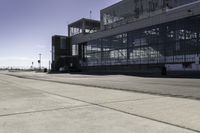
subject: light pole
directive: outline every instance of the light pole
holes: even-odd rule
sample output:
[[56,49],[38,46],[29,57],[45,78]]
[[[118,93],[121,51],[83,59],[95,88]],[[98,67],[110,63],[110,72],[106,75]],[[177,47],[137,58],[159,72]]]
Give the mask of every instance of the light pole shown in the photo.
[[51,71],[51,61],[49,59],[49,71]]
[[34,62],[32,62],[31,69],[34,70]]
[[92,10],[90,10],[90,19],[92,19]]

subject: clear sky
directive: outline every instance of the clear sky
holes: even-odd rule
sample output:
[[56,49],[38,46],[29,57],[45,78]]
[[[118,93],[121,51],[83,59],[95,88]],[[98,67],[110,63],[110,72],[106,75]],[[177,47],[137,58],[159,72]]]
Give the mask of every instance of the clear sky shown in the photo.
[[36,68],[38,66],[37,61],[39,57],[39,53],[43,54],[42,55],[43,66],[47,67],[51,56],[50,49],[51,51],[51,36],[56,34],[63,35],[67,35],[67,25],[72,22],[77,20],[83,17],[89,18],[89,13],[92,9],[92,18],[99,20],[100,16],[100,10],[112,4],[121,1],[119,0],[0,0],[0,67],[14,66],[15,67],[30,67],[33,61]]

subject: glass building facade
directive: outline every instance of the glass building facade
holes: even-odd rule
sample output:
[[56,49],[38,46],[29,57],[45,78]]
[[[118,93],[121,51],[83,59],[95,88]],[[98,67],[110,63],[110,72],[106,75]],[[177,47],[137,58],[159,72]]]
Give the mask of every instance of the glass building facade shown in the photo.
[[84,46],[84,57],[85,59],[81,66],[95,66],[118,65],[141,64],[157,64],[194,63],[196,58],[200,53],[200,16],[194,16],[192,17],[186,18],[153,26],[124,33],[104,38],[102,38],[90,41]]

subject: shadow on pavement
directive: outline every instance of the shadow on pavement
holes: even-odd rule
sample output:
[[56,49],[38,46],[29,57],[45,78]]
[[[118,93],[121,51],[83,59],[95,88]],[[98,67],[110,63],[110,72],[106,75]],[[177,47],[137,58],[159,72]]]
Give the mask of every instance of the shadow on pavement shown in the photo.
[[[125,72],[116,72],[118,73],[114,72],[73,72],[67,74],[77,75],[77,74],[81,75],[85,75],[102,76],[116,75],[133,76],[147,78],[185,78],[189,79],[187,78],[194,79],[200,79],[200,72],[184,72],[170,71],[172,72],[168,72],[167,75],[163,75],[159,73],[151,73],[147,72],[143,73],[139,72],[138,73],[134,72],[135,73]],[[66,74],[68,73],[55,72],[53,73],[48,73],[51,74]]]

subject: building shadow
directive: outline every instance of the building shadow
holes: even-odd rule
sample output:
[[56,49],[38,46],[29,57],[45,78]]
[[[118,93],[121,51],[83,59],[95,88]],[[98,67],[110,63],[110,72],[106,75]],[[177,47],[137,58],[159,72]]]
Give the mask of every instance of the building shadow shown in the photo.
[[62,73],[64,72],[60,72],[48,73],[51,74],[65,74],[76,75],[80,75],[97,76],[105,76],[118,75],[131,76],[135,77],[150,78],[164,78],[162,79],[171,78],[175,78],[192,79],[200,79],[200,72],[184,72],[170,71],[172,72],[167,72],[167,75],[163,75],[159,73],[155,73],[145,72],[144,73],[140,72],[68,72]]

